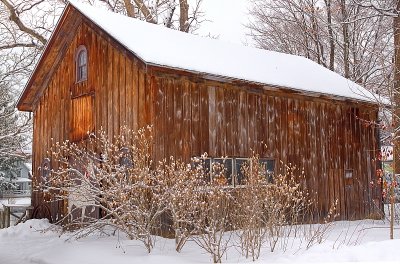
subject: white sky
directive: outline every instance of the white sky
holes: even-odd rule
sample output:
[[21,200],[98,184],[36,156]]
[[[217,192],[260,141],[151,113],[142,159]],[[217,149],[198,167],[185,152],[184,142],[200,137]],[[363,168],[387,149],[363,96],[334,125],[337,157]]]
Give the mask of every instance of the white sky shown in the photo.
[[246,28],[242,25],[247,23],[248,4],[249,0],[203,0],[202,9],[205,14],[205,19],[209,20],[211,21],[202,23],[200,29],[196,32],[200,35],[208,35],[209,32],[212,36],[217,36],[220,40],[242,44],[245,44],[251,40],[245,37]]

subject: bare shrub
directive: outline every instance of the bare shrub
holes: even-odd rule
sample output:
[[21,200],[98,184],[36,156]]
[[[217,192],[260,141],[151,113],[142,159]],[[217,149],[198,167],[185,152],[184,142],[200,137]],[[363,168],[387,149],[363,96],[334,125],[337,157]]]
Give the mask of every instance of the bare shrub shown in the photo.
[[268,236],[267,236],[270,246],[271,251],[274,251],[278,241],[282,239],[282,249],[285,250],[287,245],[287,240],[292,232],[297,232],[294,228],[297,225],[303,223],[306,219],[306,215],[313,202],[309,199],[309,194],[300,183],[305,181],[305,176],[303,171],[299,171],[297,167],[290,164],[285,166],[282,172],[274,177],[274,183],[269,185],[267,189],[267,198],[265,202],[265,210],[264,214],[267,216],[265,220]]
[[235,226],[239,229],[238,234],[242,253],[246,258],[251,257],[253,261],[259,258],[261,249],[264,244],[268,243],[271,251],[274,251],[278,242],[281,241],[282,249],[285,250],[291,233],[296,231],[297,225],[305,220],[304,216],[309,209],[312,203],[308,194],[300,183],[304,178],[304,174],[296,175],[298,169],[293,166],[285,166],[283,172],[272,177],[268,175],[264,167],[260,165],[258,154],[253,154],[248,163],[242,167],[245,177],[243,186],[238,191],[236,204],[238,209],[235,212]]
[[266,217],[264,214],[265,210],[265,202],[267,199],[267,188],[268,182],[265,176],[266,171],[259,165],[258,157],[254,155],[249,161],[250,162],[244,164],[241,169],[245,176],[244,185],[239,188],[237,192],[236,205],[236,209],[234,212],[234,218],[235,228],[238,229],[237,233],[239,237],[240,247],[243,255],[248,259],[251,255],[253,262],[259,257],[262,245],[265,243],[267,232],[265,224]]
[[323,243],[327,238],[331,229],[333,228],[333,222],[338,215],[337,210],[338,200],[336,200],[336,201],[332,203],[328,212],[328,213],[324,218],[322,223],[318,224],[314,224],[304,225],[304,233],[303,235],[307,242],[306,248],[308,249],[314,245]]
[[196,233],[192,238],[199,246],[211,255],[214,263],[221,263],[223,255],[227,252],[232,233],[227,233],[226,230],[232,230],[232,227],[230,219],[230,214],[233,197],[231,188],[222,188],[221,186],[210,183],[203,187],[203,191],[199,197],[202,199],[196,201],[198,204],[199,211],[193,220],[194,229]]
[[78,229],[75,234],[77,238],[88,235],[94,231],[110,225],[126,233],[129,238],[141,241],[149,252],[154,246],[153,232],[160,226],[159,217],[165,210],[165,185],[163,176],[153,170],[150,157],[151,137],[151,127],[134,133],[124,128],[121,135],[112,141],[107,138],[106,134],[102,132],[97,135],[92,135],[81,145],[69,142],[55,144],[52,150],[52,157],[57,169],[53,170],[50,177],[43,178],[39,187],[43,192],[50,193],[52,201],[62,200],[68,202],[68,210],[59,222],[67,229]]
[[[111,140],[102,131],[97,135],[90,135],[85,141],[78,144],[68,142],[56,143],[52,149],[52,170],[49,176],[45,173],[38,187],[52,201],[65,201],[69,208],[58,222],[68,230],[74,230],[74,238],[81,238],[109,226],[125,233],[128,237],[142,242],[149,253],[155,245],[154,235],[161,231],[167,217],[175,236],[176,249],[179,253],[187,241],[191,239],[210,255],[215,263],[220,263],[231,244],[232,234],[237,233],[243,255],[254,260],[259,259],[261,248],[267,243],[273,252],[280,241],[282,249],[286,249],[290,234],[297,233],[297,225],[304,222],[306,213],[311,205],[308,194],[300,182],[304,182],[304,175],[293,166],[284,166],[282,173],[272,176],[267,174],[265,166],[261,165],[255,153],[241,169],[244,176],[240,185],[235,187],[228,185],[227,170],[221,162],[212,163],[210,172],[205,170],[206,154],[199,158],[194,158],[189,165],[172,157],[154,165],[151,159],[152,133],[151,128],[140,130],[136,133],[126,129],[121,129],[121,135]],[[313,232],[299,234],[309,238],[309,245],[319,242],[327,230],[321,229]]]
[[194,158],[193,163],[198,165],[196,166],[191,166],[181,161],[177,161],[171,156],[168,163],[164,162],[160,164],[158,171],[160,173],[164,173],[167,186],[167,190],[165,200],[167,210],[172,222],[172,228],[175,234],[176,251],[180,252],[188,239],[194,234],[195,230],[193,222],[195,218],[199,215],[201,195],[199,188],[204,185],[204,172],[200,160]]

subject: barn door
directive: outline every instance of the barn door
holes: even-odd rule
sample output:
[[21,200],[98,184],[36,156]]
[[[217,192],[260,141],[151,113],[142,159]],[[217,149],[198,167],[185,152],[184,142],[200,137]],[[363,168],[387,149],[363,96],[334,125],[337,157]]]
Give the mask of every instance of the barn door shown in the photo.
[[350,220],[354,219],[355,215],[354,198],[355,198],[354,193],[354,174],[353,170],[347,169],[344,173],[345,193],[344,198],[345,196],[345,219]]

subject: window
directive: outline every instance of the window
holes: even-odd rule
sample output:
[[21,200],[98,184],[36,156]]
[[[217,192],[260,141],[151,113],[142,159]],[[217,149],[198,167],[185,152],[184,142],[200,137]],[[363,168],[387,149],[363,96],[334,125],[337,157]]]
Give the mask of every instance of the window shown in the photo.
[[236,158],[235,161],[235,176],[236,174],[235,181],[235,185],[240,185],[244,184],[245,177],[244,166],[247,165],[248,167],[249,163],[249,159],[245,158]]
[[[241,185],[245,184],[245,183],[246,174],[245,176],[244,165],[252,167],[251,160],[247,158],[236,158],[235,160],[234,158],[235,166],[235,185]],[[264,174],[265,178],[269,183],[273,183],[273,181],[274,167],[275,163],[273,159],[259,159],[259,163],[258,172]],[[257,167],[253,167],[254,169]]]
[[225,177],[220,177],[217,179],[212,179],[218,182],[217,183],[221,185],[232,184],[233,168],[233,159],[229,158],[214,158],[212,167],[214,175],[222,175]]
[[[251,159],[247,158],[212,158],[209,157],[205,158],[198,158],[198,162],[192,162],[192,168],[201,164],[205,173],[207,182],[211,181],[220,185],[232,185],[236,186],[245,184],[246,173],[244,170],[244,166],[251,166]],[[275,161],[272,159],[263,158],[259,160],[259,166],[260,172],[264,174],[266,180],[270,183],[274,183],[273,177],[275,169]],[[212,175],[214,178],[210,178]],[[215,178],[216,176],[219,178]]]
[[200,157],[194,157],[196,158],[192,159],[192,164],[191,162],[192,169],[198,168],[198,166],[201,166],[204,173],[204,179],[206,182],[210,182],[211,161],[213,159],[206,157],[208,158]]
[[51,167],[49,158],[45,158],[42,163],[40,167],[40,170],[41,180],[45,182],[49,179],[49,177],[51,170],[50,165]]
[[275,161],[271,159],[260,159],[259,161],[262,166],[262,169],[265,170],[265,176],[266,178],[269,183],[274,183],[273,176],[275,169]]
[[353,170],[349,169],[346,169],[344,174],[345,182],[345,187],[351,187],[353,184]]
[[88,60],[87,57],[87,52],[86,47],[81,45],[81,46],[78,47],[76,54],[76,82],[81,82],[87,80],[88,70],[87,64]]
[[129,148],[125,147],[122,147],[120,151],[120,162],[119,160],[120,165],[126,168],[127,169],[133,168],[134,166],[133,162],[130,156],[130,153]]

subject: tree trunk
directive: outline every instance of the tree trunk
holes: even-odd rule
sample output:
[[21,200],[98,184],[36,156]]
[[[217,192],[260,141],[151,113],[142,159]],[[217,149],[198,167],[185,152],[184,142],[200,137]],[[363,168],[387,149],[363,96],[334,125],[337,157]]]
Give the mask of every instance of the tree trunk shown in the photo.
[[136,16],[135,12],[134,7],[130,0],[124,0],[125,10],[126,8],[127,14],[130,18],[131,17],[135,18]]
[[185,32],[187,33],[189,30],[189,16],[188,18],[189,10],[189,6],[187,2],[187,0],[181,0],[179,1],[180,9],[180,21],[179,19],[180,25],[180,31]]
[[315,7],[313,3],[311,7],[310,5],[311,13],[311,25],[313,38],[316,51],[317,61],[317,63],[322,65],[324,64],[323,59],[323,52],[321,49],[321,47],[319,37],[319,30],[316,16],[315,11]]
[[[348,28],[348,23],[342,23],[342,29],[344,45],[343,46],[343,54],[344,74],[345,78],[350,78],[350,67],[349,48],[350,44]],[[342,18],[342,21],[345,21],[347,17],[346,4],[346,0],[341,0],[340,2],[340,6]]]
[[331,0],[325,0],[325,2],[327,10],[327,17],[329,41],[329,46],[330,50],[329,54],[329,69],[332,71],[334,71],[335,56],[335,46],[333,33],[332,24],[332,17]]
[[144,16],[147,22],[154,23],[152,24],[157,24],[157,22],[151,13],[149,9],[143,1],[144,0],[134,0],[135,4],[136,4],[140,11]]
[[[393,18],[394,45],[395,49],[394,60],[394,80],[393,95],[394,109],[393,124],[395,129],[400,126],[400,76],[400,17],[398,16]],[[400,142],[398,133],[399,132],[395,133],[393,141],[394,141],[393,160],[394,164],[391,188],[393,188],[393,182],[396,178],[395,175],[400,173],[400,161],[398,157],[398,154],[400,150]],[[390,238],[393,239],[394,213],[394,195],[391,190],[390,199],[391,205]],[[400,11],[400,0],[396,0],[396,9]]]

